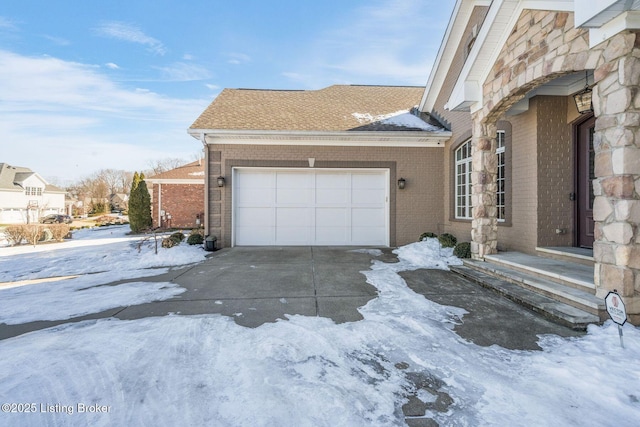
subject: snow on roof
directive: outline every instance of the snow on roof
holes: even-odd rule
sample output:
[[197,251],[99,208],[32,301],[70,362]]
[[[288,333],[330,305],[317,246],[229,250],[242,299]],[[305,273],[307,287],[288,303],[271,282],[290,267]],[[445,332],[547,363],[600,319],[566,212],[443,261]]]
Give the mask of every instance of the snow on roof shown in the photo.
[[392,113],[379,115],[374,116],[368,113],[352,113],[352,116],[356,118],[359,123],[365,124],[378,123],[382,125],[388,125],[406,128],[417,129],[427,131],[439,131],[443,130],[442,128],[429,124],[410,112],[410,110],[401,110]]

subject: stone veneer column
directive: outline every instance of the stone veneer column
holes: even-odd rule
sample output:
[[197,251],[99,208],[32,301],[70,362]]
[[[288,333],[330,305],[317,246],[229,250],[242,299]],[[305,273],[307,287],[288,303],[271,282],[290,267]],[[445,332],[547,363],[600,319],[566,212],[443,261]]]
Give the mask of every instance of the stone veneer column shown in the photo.
[[473,259],[483,260],[485,255],[496,253],[497,249],[497,211],[496,202],[497,180],[496,129],[495,123],[482,123],[482,115],[477,113],[472,116],[473,123],[472,142],[472,235],[471,250]]
[[594,110],[597,117],[594,140],[595,155],[594,206],[595,233],[594,251],[596,295],[602,298],[611,290],[616,289],[623,298],[631,321],[637,325],[640,321],[640,50],[639,32],[627,32],[617,36],[608,43],[603,52],[606,62],[595,70],[594,77],[597,85],[594,89]]

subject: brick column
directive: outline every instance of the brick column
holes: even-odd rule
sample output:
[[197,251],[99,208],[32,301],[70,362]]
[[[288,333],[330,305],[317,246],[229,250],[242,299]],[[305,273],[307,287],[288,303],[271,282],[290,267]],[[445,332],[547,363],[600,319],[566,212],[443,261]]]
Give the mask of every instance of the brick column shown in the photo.
[[617,36],[605,47],[604,56],[608,61],[596,69],[594,74],[597,85],[594,89],[594,110],[597,117],[594,139],[595,158],[594,203],[595,236],[594,249],[596,296],[603,298],[611,290],[616,289],[622,295],[631,321],[637,325],[640,321],[640,52],[638,48],[638,33],[628,32]]
[[483,260],[485,255],[497,253],[497,213],[496,200],[497,182],[496,127],[495,123],[482,123],[482,115],[478,113],[473,115],[472,150],[472,237],[471,247],[473,259]]

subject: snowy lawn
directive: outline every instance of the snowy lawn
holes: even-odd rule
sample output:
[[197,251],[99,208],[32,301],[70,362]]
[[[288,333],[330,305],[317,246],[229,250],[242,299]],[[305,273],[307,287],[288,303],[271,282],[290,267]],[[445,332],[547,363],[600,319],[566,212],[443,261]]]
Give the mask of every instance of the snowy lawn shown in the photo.
[[[452,331],[454,324],[464,320],[465,310],[433,303],[409,289],[397,272],[421,268],[445,268],[457,260],[431,240],[398,248],[399,263],[389,264],[376,261],[364,275],[380,294],[360,310],[365,320],[337,325],[325,318],[296,316],[252,329],[239,326],[225,316],[170,316],[130,321],[110,319],[68,324],[0,341],[0,425],[39,426],[52,425],[261,426],[405,426],[401,408],[410,385],[406,373],[419,372],[443,381],[442,390],[454,399],[447,412],[426,412],[442,426],[570,426],[637,425],[640,418],[640,330],[625,324],[625,349],[620,348],[616,324],[594,326],[581,338],[540,337],[541,351],[511,351],[496,346],[483,348],[463,340]],[[0,289],[0,322],[15,323],[53,317],[60,306],[58,320],[104,308],[104,301],[150,301],[167,298],[181,290],[166,284],[134,282],[131,287],[101,286],[115,278],[135,278],[150,274],[144,267],[166,267],[201,260],[205,252],[183,244],[155,255],[147,246],[140,253],[120,228],[112,235],[103,230],[75,238],[88,241],[83,250],[62,244],[45,251],[11,254],[10,248],[0,249],[0,281],[100,272],[52,283]],[[91,245],[107,238],[115,241],[99,246]]]

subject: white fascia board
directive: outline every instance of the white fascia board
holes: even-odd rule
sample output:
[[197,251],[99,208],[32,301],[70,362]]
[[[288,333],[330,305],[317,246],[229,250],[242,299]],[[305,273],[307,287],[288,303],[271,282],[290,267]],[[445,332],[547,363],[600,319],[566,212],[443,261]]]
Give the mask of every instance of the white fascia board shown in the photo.
[[590,0],[588,1],[581,1],[579,5],[575,10],[574,21],[576,27],[586,27],[599,26],[605,23],[619,13],[618,9],[624,6],[625,0]]
[[[574,0],[557,0],[553,1],[541,0],[494,0],[481,27],[473,47],[465,63],[452,93],[459,97],[449,99],[447,105],[453,110],[457,108],[465,108],[469,111],[474,112],[482,108],[483,102],[482,87],[493,67],[501,51],[523,11],[527,9],[538,10],[573,11]],[[474,85],[478,85],[477,89],[470,90]],[[460,97],[462,93],[465,97]]]
[[426,112],[430,112],[434,109],[436,100],[442,88],[443,83],[449,71],[454,57],[460,45],[466,28],[471,15],[475,7],[485,6],[486,7],[490,6],[492,0],[477,0],[473,1],[457,0],[433,66],[419,107],[420,111]]
[[600,27],[601,28],[593,28],[589,29],[589,42],[590,48],[596,46],[621,32],[625,30],[635,30],[640,29],[640,11],[629,11],[621,14]]
[[310,146],[331,146],[394,147],[441,147],[452,135],[450,131],[436,131],[432,132],[420,131],[339,131],[331,132],[275,131],[201,130],[206,144],[257,145],[287,145]]
[[446,105],[448,110],[455,111],[469,111],[470,106],[482,100],[481,86],[477,81],[459,80],[454,87],[449,99]]

